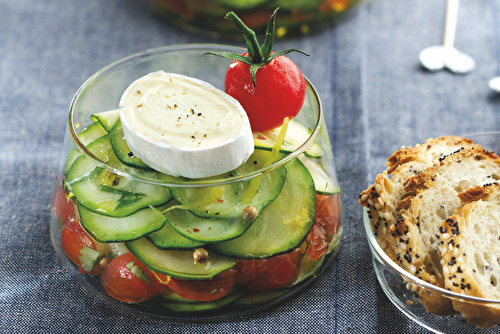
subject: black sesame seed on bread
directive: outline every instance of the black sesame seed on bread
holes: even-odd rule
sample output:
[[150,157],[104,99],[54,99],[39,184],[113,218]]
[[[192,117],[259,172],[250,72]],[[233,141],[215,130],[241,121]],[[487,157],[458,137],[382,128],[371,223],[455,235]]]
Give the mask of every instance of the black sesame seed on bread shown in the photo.
[[[439,265],[439,259],[430,257],[427,249],[423,248],[425,246],[418,237],[420,233],[417,225],[413,224],[408,217],[403,214],[395,225],[391,228],[391,232],[395,237],[395,242],[393,248],[395,251],[398,265],[413,275],[424,281],[437,286],[444,287],[444,279],[441,274],[440,266],[434,265],[437,261]],[[422,286],[409,283],[406,287],[412,291],[418,299],[425,307],[427,312],[437,315],[445,316],[458,313],[454,309],[451,300],[433,292]]]
[[[388,169],[377,176],[374,184],[360,194],[359,199],[360,204],[368,208],[371,226],[379,244],[394,262],[413,275],[427,282],[443,288],[447,287],[448,278],[445,274],[441,254],[441,242],[440,235],[441,223],[454,213],[465,202],[473,202],[487,197],[485,189],[500,180],[500,159],[493,153],[483,150],[480,145],[474,145],[471,140],[453,136],[430,139],[414,147],[403,147],[388,158]],[[452,303],[450,298],[443,297],[413,283],[408,283],[407,287],[412,290],[429,312],[438,315],[451,315],[463,310]],[[473,322],[466,315],[467,320],[479,326],[490,326],[485,322]]]
[[[433,139],[429,139],[424,143],[415,145],[414,147],[402,147],[388,158],[387,165],[389,169],[376,176],[374,184],[360,194],[358,200],[360,204],[368,208],[372,228],[377,238],[379,244],[393,261],[396,261],[396,254],[390,245],[393,244],[393,237],[389,232],[389,227],[395,224],[400,216],[399,211],[402,207],[400,202],[406,197],[414,194],[405,190],[402,185],[406,179],[412,176],[417,175],[440,160],[444,157],[466,148],[474,147],[472,140],[455,136],[445,136]],[[477,145],[478,149],[481,147]]]
[[[495,154],[474,148],[462,150],[443,159],[438,163],[419,174],[408,179],[404,184],[407,192],[414,191],[415,195],[405,198],[407,205],[398,212],[405,218],[396,224],[394,230],[398,232],[405,232],[404,239],[395,240],[394,250],[398,259],[407,259],[400,262],[400,266],[423,280],[443,288],[445,287],[445,280],[441,264],[439,230],[442,221],[454,213],[461,204],[459,194],[468,188],[489,183],[492,179],[492,175],[500,175],[500,160]],[[436,302],[437,296],[432,296],[432,300],[427,301],[426,294],[421,299],[428,312],[439,315],[445,315],[454,313],[450,298],[442,298],[442,303]],[[414,262],[418,256],[419,263]]]
[[[388,173],[392,175],[393,182],[402,182],[409,177],[419,173],[429,167],[436,162],[443,159],[447,156],[465,148],[469,148],[474,147],[473,140],[456,136],[445,136],[443,137],[428,139],[425,143],[418,144],[413,147],[403,147],[392,154],[387,160]],[[477,144],[476,148],[481,148]]]
[[[474,187],[461,194],[460,198],[464,203],[455,214],[443,221],[440,230],[440,251],[442,259],[443,272],[445,276],[445,284],[447,289],[461,294],[494,300],[500,300],[500,185],[495,182],[489,185]],[[453,305],[456,310],[460,311],[467,321],[481,328],[489,328],[500,324],[500,307],[492,305],[486,306],[458,300],[454,300]]]

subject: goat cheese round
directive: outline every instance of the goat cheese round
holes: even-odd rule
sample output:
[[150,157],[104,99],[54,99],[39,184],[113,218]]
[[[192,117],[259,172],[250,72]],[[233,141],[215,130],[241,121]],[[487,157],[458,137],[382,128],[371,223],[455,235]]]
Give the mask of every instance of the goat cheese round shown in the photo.
[[247,160],[254,150],[254,143],[250,124],[245,111],[237,100],[206,82],[186,76],[159,71],[149,74],[134,81],[123,94],[119,104],[121,120],[126,141],[133,154],[158,171],[175,176],[181,176],[189,178],[199,178],[213,176],[233,170]]

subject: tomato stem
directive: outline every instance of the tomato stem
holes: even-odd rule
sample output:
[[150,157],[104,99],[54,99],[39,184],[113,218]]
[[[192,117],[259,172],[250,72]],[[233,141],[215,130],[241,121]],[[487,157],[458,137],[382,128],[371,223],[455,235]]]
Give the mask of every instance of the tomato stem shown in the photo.
[[275,18],[277,13],[279,9],[279,7],[275,9],[275,10],[271,16],[267,26],[266,31],[264,43],[261,48],[261,52],[262,52],[264,58],[266,59],[271,55],[273,47],[275,34]]
[[203,53],[240,61],[250,66],[250,72],[252,80],[254,86],[256,86],[255,77],[257,72],[260,67],[270,62],[275,58],[292,52],[298,52],[308,56],[307,52],[297,49],[288,49],[273,53],[273,47],[275,35],[275,18],[279,8],[279,7],[274,10],[268,23],[263,45],[260,48],[256,35],[254,31],[245,25],[242,21],[233,11],[226,14],[225,18],[236,26],[243,34],[247,46],[248,56],[239,55],[239,54],[231,52],[207,52]]
[[245,41],[247,46],[247,50],[249,55],[252,59],[253,63],[261,63],[264,58],[257,39],[255,32],[246,26],[237,15],[233,12],[227,13],[225,18],[232,23],[243,33]]

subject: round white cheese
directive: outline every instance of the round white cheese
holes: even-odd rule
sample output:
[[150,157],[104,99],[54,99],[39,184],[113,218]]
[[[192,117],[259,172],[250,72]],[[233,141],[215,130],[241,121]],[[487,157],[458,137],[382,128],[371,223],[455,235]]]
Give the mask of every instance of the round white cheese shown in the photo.
[[122,96],[119,104],[121,120],[126,141],[133,153],[153,168],[163,173],[190,178],[199,178],[213,176],[233,170],[247,160],[254,150],[254,143],[249,121],[245,111],[238,101],[206,82],[186,76],[159,71],[147,75],[134,81],[126,90]]

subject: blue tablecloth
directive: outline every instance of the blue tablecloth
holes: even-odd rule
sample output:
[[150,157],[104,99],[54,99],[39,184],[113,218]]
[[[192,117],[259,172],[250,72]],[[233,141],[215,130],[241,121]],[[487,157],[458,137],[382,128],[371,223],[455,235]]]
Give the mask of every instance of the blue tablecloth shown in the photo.
[[377,282],[362,224],[362,211],[357,202],[357,196],[384,167],[386,157],[402,145],[412,145],[434,136],[496,130],[500,128],[500,98],[488,89],[487,81],[500,73],[500,0],[461,1],[455,47],[474,57],[477,63],[475,71],[467,75],[455,75],[447,71],[432,73],[422,70],[418,62],[418,52],[425,47],[441,43],[444,24],[445,0],[368,0],[353,13],[352,17],[336,27],[305,37],[277,42],[275,49],[297,47],[311,53],[310,57],[292,56],[307,77],[314,83],[322,98],[343,194],[344,222],[343,247],[334,264],[322,278],[302,295],[272,309],[247,317],[213,323],[190,324],[142,318],[109,305],[87,292],[64,269],[50,244],[49,219],[55,177],[58,172],[68,106],[73,94],[88,77],[102,67],[124,56],[150,48],[181,43],[212,43],[217,41],[178,31],[156,18],[143,0],[41,0],[0,0],[0,333],[161,333],[176,332],[383,333],[428,333],[425,329],[405,317],[386,297]]

